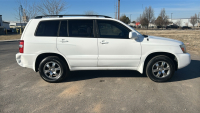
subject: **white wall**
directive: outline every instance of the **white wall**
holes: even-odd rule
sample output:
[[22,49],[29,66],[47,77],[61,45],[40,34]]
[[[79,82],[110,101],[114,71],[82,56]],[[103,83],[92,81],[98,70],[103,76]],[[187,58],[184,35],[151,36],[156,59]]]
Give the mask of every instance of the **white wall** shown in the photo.
[[[172,21],[175,25],[177,21],[180,20],[181,20],[181,26],[188,26],[192,27],[193,26],[190,22],[190,21],[189,17],[188,19],[172,19]],[[198,24],[195,24],[196,27]],[[171,21],[171,19],[168,20]]]
[[130,23],[127,25],[132,26],[136,26],[135,23]]

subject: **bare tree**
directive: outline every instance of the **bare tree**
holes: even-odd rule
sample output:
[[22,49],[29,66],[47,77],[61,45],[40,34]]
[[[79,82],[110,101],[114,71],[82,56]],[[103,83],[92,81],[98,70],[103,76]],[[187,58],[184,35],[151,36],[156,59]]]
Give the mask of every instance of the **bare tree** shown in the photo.
[[68,8],[67,3],[63,0],[41,0],[41,3],[37,8],[41,14],[46,15],[57,15],[63,12]]
[[167,26],[169,23],[168,18],[169,18],[166,14],[165,9],[163,8],[160,13],[160,17],[162,18],[162,23],[161,21],[162,26]]
[[179,26],[180,27],[182,22],[181,18],[180,20],[177,20],[175,24]]
[[97,15],[97,13],[93,11],[89,10],[91,11],[87,11],[86,10],[85,15]]
[[31,3],[33,4],[28,4],[27,9],[25,6],[24,11],[24,13],[26,17],[26,20],[27,22],[31,19],[35,18],[39,13],[38,9],[37,8],[37,4],[35,3]]
[[200,12],[198,15],[198,27],[200,27]]
[[141,18],[142,17],[138,17],[136,20],[136,22],[140,22]]
[[29,22],[28,21],[36,16],[37,16],[38,13],[37,6],[35,2],[31,2],[27,0],[16,0],[17,8],[14,9],[16,12],[15,16],[17,20],[23,21],[22,20],[25,22]]
[[142,20],[142,22],[140,23],[147,22],[142,25],[146,25],[148,30],[149,23],[151,23],[155,20],[154,15],[154,11],[150,5],[148,9],[148,7],[145,7],[145,11],[144,9],[142,16],[140,20]]
[[146,17],[142,17],[140,20],[140,24],[143,26],[147,26],[147,30],[148,29],[149,21]]
[[164,25],[165,27],[169,24],[168,17],[166,14],[165,9],[163,8],[160,13],[158,17],[155,22],[155,23],[157,26],[161,26],[163,29]]
[[200,20],[200,12],[198,15],[198,26],[199,28]]
[[197,14],[193,15],[195,16],[191,16],[190,22],[193,26],[194,28],[194,26],[197,22],[198,18],[197,19]]

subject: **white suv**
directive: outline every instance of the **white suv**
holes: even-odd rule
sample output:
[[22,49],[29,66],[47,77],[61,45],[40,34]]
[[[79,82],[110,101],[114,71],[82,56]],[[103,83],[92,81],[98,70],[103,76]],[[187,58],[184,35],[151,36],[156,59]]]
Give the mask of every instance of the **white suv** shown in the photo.
[[[81,70],[135,70],[141,73],[145,73],[150,79],[156,82],[161,82],[169,80],[173,75],[175,71],[188,65],[191,61],[190,54],[186,53],[186,49],[183,42],[171,39],[152,36],[141,35],[141,34],[121,21],[106,16],[98,15],[52,15],[49,17],[44,16],[39,16],[29,21],[21,37],[19,48],[19,53],[16,54],[16,59],[18,64],[23,67],[32,68],[35,72],[39,71],[41,77],[48,82],[58,82],[62,80],[68,75],[70,71]],[[69,17],[62,17],[67,16]]]

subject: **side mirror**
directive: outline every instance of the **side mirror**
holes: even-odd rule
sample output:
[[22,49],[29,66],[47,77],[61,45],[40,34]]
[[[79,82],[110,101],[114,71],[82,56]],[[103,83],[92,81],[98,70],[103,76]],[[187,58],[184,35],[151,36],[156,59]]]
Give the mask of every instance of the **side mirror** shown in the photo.
[[138,37],[137,38],[137,33],[133,32],[129,32],[129,38],[132,38],[137,39]]

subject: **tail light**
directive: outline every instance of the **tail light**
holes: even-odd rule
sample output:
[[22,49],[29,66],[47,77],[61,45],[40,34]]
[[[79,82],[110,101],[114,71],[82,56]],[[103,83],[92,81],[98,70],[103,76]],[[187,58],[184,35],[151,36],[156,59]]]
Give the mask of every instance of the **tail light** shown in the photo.
[[19,47],[19,52],[22,53],[24,52],[24,40],[20,40]]

